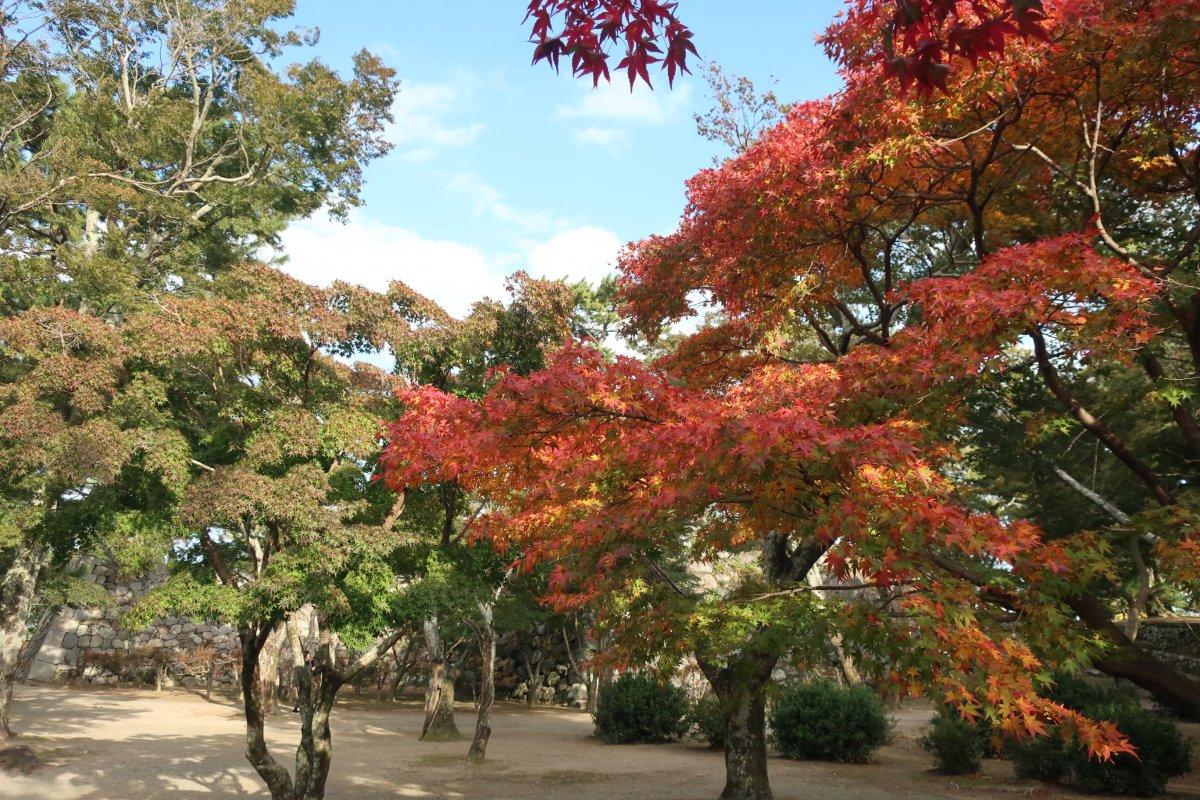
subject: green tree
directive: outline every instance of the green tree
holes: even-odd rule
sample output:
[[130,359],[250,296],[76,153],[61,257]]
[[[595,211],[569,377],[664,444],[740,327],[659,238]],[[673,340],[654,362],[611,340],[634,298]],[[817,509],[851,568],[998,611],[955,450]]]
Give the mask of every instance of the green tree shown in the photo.
[[[315,42],[315,34],[276,29],[293,10],[290,1],[192,0],[168,3],[151,0],[0,0],[0,306],[10,331],[34,328],[50,339],[39,343],[32,334],[3,340],[0,411],[8,421],[3,437],[4,475],[0,483],[1,624],[7,633],[0,672],[10,688],[14,661],[6,652],[24,639],[38,583],[48,564],[64,565],[86,541],[122,533],[160,539],[170,527],[150,505],[163,494],[155,479],[138,483],[123,467],[167,460],[178,442],[157,440],[158,405],[165,388],[127,363],[125,319],[161,305],[166,295],[204,297],[215,291],[214,278],[271,242],[289,221],[325,207],[339,215],[358,202],[363,165],[388,149],[382,136],[397,85],[392,71],[365,50],[354,57],[353,77],[344,79],[318,60],[275,68],[294,48]],[[93,443],[66,444],[71,437],[93,436]],[[59,462],[75,459],[76,466],[64,472]]]
[[144,300],[146,292],[206,291],[206,278],[272,241],[288,222],[324,207],[339,215],[359,202],[363,164],[388,150],[382,134],[397,85],[392,71],[365,50],[354,57],[353,76],[347,81],[317,59],[276,69],[296,46],[315,43],[315,34],[275,28],[293,9],[293,1],[189,0],[180,3],[149,0],[4,0],[0,13],[0,109],[8,123],[0,131],[0,272],[7,311],[54,302],[110,315]]
[[[406,631],[405,594],[397,582],[394,561],[403,540],[396,529],[406,501],[373,479],[380,422],[394,411],[399,377],[363,362],[345,363],[356,356],[413,346],[416,339],[439,332],[430,319],[403,316],[396,310],[429,305],[398,283],[385,295],[337,283],[326,291],[310,287],[263,265],[245,265],[228,270],[215,280],[213,297],[167,298],[126,320],[121,329],[136,346],[138,364],[164,386],[154,410],[182,448],[187,478],[170,492],[184,530],[172,545],[175,577],[143,598],[136,614],[143,619],[164,613],[226,619],[238,628],[242,654],[241,686],[247,732],[247,756],[277,800],[322,797],[333,751],[328,718],[340,687],[367,671]],[[272,634],[287,636],[302,725],[295,770],[292,774],[268,751],[263,732],[267,706],[260,658]]]
[[[495,553],[488,543],[476,544],[470,537],[473,521],[489,511],[488,498],[468,495],[454,482],[439,482],[405,490],[410,501],[401,524],[420,557],[411,559],[403,580],[417,586],[432,580],[438,587],[455,586],[454,592],[442,588],[426,592],[428,616],[421,621],[430,663],[422,738],[432,740],[459,738],[453,714],[454,682],[446,649],[448,619],[462,619],[478,647],[481,666],[481,695],[469,758],[479,761],[485,759],[495,698],[494,669],[498,603],[517,586],[523,594],[529,592],[527,581],[515,581],[511,563],[519,553]],[[509,302],[487,299],[476,304],[465,319],[449,324],[435,345],[398,353],[397,368],[410,385],[427,385],[465,397],[476,397],[485,392],[497,370],[526,374],[544,366],[547,354],[580,329],[605,319],[605,296],[611,300],[612,281],[598,288],[537,279],[518,272],[508,281]]]

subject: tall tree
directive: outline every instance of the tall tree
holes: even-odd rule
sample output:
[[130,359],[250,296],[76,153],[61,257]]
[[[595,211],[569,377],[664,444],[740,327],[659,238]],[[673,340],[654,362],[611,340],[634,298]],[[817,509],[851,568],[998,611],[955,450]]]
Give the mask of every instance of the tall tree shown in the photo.
[[[403,541],[397,529],[406,501],[373,479],[380,421],[394,408],[393,392],[402,382],[396,375],[362,362],[344,363],[355,356],[410,350],[423,338],[437,338],[440,310],[398,283],[385,295],[341,284],[317,290],[263,265],[242,265],[216,278],[213,297],[167,298],[126,320],[121,329],[136,346],[137,360],[163,387],[154,407],[174,437],[188,467],[186,481],[172,493],[183,530],[169,548],[176,562],[174,578],[142,599],[138,613],[144,619],[165,613],[229,620],[238,627],[242,655],[241,678],[249,760],[277,800],[322,797],[333,751],[329,717],[340,687],[355,680],[407,632],[404,594],[397,582],[392,560]],[[285,629],[302,723],[295,770],[290,773],[267,749],[260,656],[274,630]]]
[[175,4],[143,0],[5,0],[0,9],[0,104],[6,122],[0,133],[0,272],[5,310],[12,311],[38,304],[61,303],[102,314],[115,314],[150,291],[204,291],[204,280],[273,241],[289,221],[326,207],[338,215],[359,202],[363,165],[388,150],[382,135],[397,85],[392,71],[365,50],[354,57],[354,76],[347,81],[318,60],[294,64],[280,74],[274,66],[297,46],[315,43],[315,35],[275,27],[293,11],[292,1],[189,0]]
[[[428,592],[430,614],[424,625],[431,662],[422,739],[438,740],[459,737],[453,714],[454,682],[446,667],[443,629],[447,615],[465,620],[479,648],[482,678],[479,707],[469,757],[475,761],[484,761],[491,732],[491,715],[495,697],[494,672],[497,603],[513,588],[511,563],[519,553],[502,549],[496,553],[487,542],[480,544],[475,533],[479,518],[491,512],[489,496],[470,492],[453,480],[411,485],[402,490],[415,500],[414,511],[421,502],[431,509],[423,515],[412,513],[406,519],[406,531],[425,545],[425,556],[412,561],[418,569],[405,577],[412,582],[430,578],[427,567],[434,567],[435,586],[448,582],[440,570],[448,563],[455,565],[458,589]],[[604,301],[605,289],[536,279],[519,272],[508,282],[509,302],[486,300],[476,304],[465,319],[449,324],[437,347],[400,357],[396,366],[411,386],[424,385],[462,397],[479,397],[495,379],[497,370],[525,374],[544,367],[547,354],[577,332],[601,333],[610,315]],[[439,552],[437,558],[426,560],[429,549]]]
[[[9,534],[0,544],[0,565],[5,571],[0,626],[21,634],[29,628],[29,599],[48,563],[65,564],[83,539],[52,532],[83,528],[78,505],[109,506],[114,493],[103,489],[142,427],[158,421],[130,419],[130,399],[108,414],[105,405],[127,389],[136,395],[161,389],[134,379],[119,326],[124,319],[161,302],[162,296],[210,294],[214,277],[274,239],[287,222],[324,206],[339,214],[358,202],[363,164],[388,149],[381,136],[396,86],[393,73],[365,50],[354,58],[354,76],[347,81],[317,60],[295,65],[280,74],[272,64],[313,37],[275,28],[292,11],[293,3],[220,0],[98,2],[93,0],[4,0],[0,5],[0,243],[0,305],[10,329],[58,330],[59,339],[26,352],[31,336],[5,341],[2,409],[10,423],[4,445],[14,460],[6,468],[0,522]],[[72,483],[55,479],[54,458],[71,458],[69,448],[53,456],[47,450],[58,426],[92,430],[95,415],[111,421],[111,454],[95,460],[95,474],[72,473]],[[42,444],[26,438],[20,426],[47,434]],[[53,387],[44,374],[52,363],[62,385]],[[10,684],[13,659],[5,658],[0,670]],[[36,514],[30,512],[30,492],[41,493]],[[86,392],[86,407],[74,407],[72,396]]]
[[169,481],[178,476],[178,466],[162,448],[166,443],[152,421],[141,418],[134,410],[151,384],[145,375],[131,367],[128,350],[119,331],[92,316],[54,307],[33,309],[21,315],[0,320],[0,560],[6,572],[0,590],[0,736],[9,737],[8,707],[16,677],[17,659],[30,631],[30,613],[39,580],[56,551],[68,552],[92,539],[82,521],[104,504],[104,487],[116,480],[133,461]]

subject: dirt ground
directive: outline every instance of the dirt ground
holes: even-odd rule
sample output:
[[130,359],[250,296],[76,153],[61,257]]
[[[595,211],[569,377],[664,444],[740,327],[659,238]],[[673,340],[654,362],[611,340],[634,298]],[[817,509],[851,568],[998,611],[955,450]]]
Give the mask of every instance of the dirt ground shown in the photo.
[[[428,744],[417,741],[421,713],[416,702],[382,705],[351,700],[339,705],[334,714],[334,761],[327,797],[331,800],[380,800],[396,798],[462,798],[472,800],[708,800],[717,796],[723,784],[722,755],[695,744],[608,746],[591,737],[591,719],[581,712],[503,704],[498,707],[487,765],[469,766],[463,760],[468,742]],[[45,762],[33,770],[0,772],[0,797],[4,800],[203,800],[267,797],[265,789],[243,756],[243,730],[238,708],[230,699],[205,700],[190,693],[19,687],[13,706],[13,726],[23,733],[18,742]],[[914,742],[930,713],[924,707],[899,709],[895,737],[867,766],[838,765],[771,759],[771,779],[778,800],[900,800],[904,798],[1081,798],[1078,794],[1012,778],[1009,764],[989,761],[981,777],[953,778],[929,773],[929,759]],[[286,711],[271,720],[268,737],[276,755],[290,765],[297,733],[295,717]],[[1195,774],[1173,786],[1173,797],[1200,799],[1200,781]],[[468,703],[459,707],[459,726],[466,732],[474,720]]]

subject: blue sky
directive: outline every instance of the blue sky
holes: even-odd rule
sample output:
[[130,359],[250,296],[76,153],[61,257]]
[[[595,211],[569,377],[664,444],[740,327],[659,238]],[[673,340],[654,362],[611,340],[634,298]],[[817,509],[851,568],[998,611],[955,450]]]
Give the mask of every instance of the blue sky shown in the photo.
[[[365,204],[345,226],[319,217],[297,223],[283,235],[288,271],[318,284],[339,278],[381,289],[392,278],[404,280],[461,316],[475,299],[501,295],[504,276],[520,268],[542,276],[595,279],[607,272],[621,243],[673,229],[683,207],[684,180],[721,154],[720,147],[697,136],[692,115],[710,108],[700,62],[670,90],[661,78],[652,92],[641,87],[631,93],[624,79],[593,90],[589,83],[529,62],[532,53],[522,21],[525,0],[299,0],[295,24],[320,28],[319,57],[342,70],[358,48],[370,48],[398,71],[402,84],[389,134],[395,150],[366,170]],[[783,101],[820,97],[838,88],[834,69],[812,40],[841,7],[841,0],[680,0],[679,14],[692,29],[702,58],[715,60],[730,73],[747,75],[764,88],[775,75]]]

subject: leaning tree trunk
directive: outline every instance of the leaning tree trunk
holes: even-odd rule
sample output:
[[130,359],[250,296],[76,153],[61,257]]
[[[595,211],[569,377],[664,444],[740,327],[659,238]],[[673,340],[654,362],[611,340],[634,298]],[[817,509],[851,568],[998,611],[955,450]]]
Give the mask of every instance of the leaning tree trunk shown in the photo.
[[[854,659],[846,650],[844,646],[844,638],[841,633],[834,630],[828,636],[828,643],[837,658],[842,678],[849,685],[858,685],[863,682]],[[812,566],[807,576],[807,583],[814,588],[824,584],[826,580],[822,565],[818,562]],[[827,599],[830,592],[817,590],[820,596]]]
[[449,674],[444,646],[441,637],[437,618],[433,617],[424,622],[424,631],[430,662],[430,670],[425,700],[425,716],[420,739],[424,741],[450,741],[462,738],[454,720],[454,684]]
[[776,655],[743,655],[725,667],[719,668],[702,659],[697,660],[721,704],[725,727],[725,752],[726,782],[720,800],[773,800],[767,770],[765,707],[766,688],[776,661]]
[[475,732],[468,754],[468,761],[481,762],[485,760],[487,747],[492,730],[491,725],[492,713],[495,700],[495,680],[496,636],[493,621],[493,607],[490,603],[478,602],[482,625],[479,629],[479,647],[481,658],[481,686]]
[[395,646],[391,648],[392,661],[395,672],[389,682],[387,672],[381,669],[381,687],[383,682],[387,683],[387,689],[380,688],[379,697],[380,701],[391,702],[395,700],[403,683],[410,672],[415,639],[409,639],[405,645],[403,659]]
[[9,708],[14,686],[18,677],[17,672],[20,653],[28,636],[30,614],[39,576],[49,558],[49,549],[40,543],[23,540],[0,586],[0,741],[15,735],[9,724]]
[[1092,658],[1093,665],[1102,672],[1113,677],[1126,679],[1166,701],[1176,710],[1193,720],[1200,720],[1200,682],[1177,671],[1148,653],[1128,636],[1113,620],[1107,609],[1091,595],[1079,595],[1069,599],[1068,603],[1086,625],[1105,639],[1110,647]]

